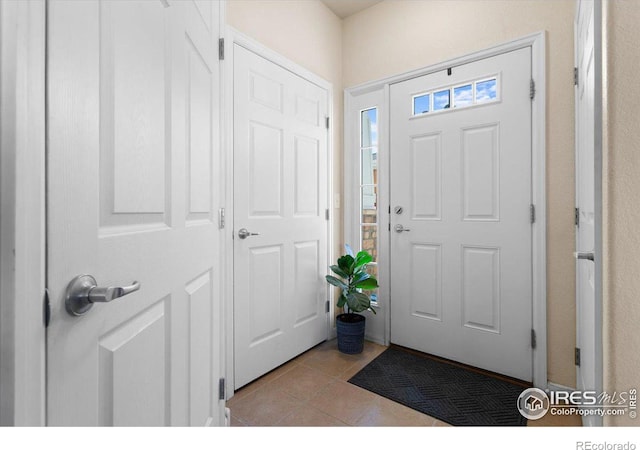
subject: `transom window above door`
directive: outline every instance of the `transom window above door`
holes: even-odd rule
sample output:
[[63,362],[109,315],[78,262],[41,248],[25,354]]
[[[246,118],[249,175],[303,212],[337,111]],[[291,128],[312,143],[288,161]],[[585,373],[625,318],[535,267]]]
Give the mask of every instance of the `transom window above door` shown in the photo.
[[497,101],[500,99],[499,92],[499,77],[497,76],[487,77],[457,85],[447,86],[430,91],[416,94],[412,96],[412,116],[422,116],[428,114],[453,108],[463,108]]

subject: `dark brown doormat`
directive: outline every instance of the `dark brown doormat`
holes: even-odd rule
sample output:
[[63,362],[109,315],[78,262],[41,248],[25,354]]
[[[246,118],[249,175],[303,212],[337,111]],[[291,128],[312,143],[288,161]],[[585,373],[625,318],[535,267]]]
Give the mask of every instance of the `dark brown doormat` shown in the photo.
[[517,410],[517,399],[521,392],[527,387],[491,376],[457,365],[420,355],[392,345],[348,381],[353,384],[455,426],[525,426],[528,422]]

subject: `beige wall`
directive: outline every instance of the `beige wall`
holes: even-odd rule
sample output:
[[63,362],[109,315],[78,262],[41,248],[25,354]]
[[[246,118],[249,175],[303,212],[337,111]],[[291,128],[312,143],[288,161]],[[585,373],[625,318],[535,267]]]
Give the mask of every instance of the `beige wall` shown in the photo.
[[[341,21],[318,0],[293,1],[247,0],[229,0],[228,5],[228,24],[333,83],[334,91],[334,188],[336,193],[342,193],[342,89],[421,67],[543,30],[547,30],[547,109],[548,274],[548,353],[550,381],[569,386],[575,386],[575,368],[573,364],[573,350],[575,345],[574,232],[573,220],[574,186],[573,160],[574,156],[573,89],[572,77],[574,0],[500,1],[435,1],[386,1]],[[342,212],[336,209],[335,240],[336,252],[342,252]]]
[[344,20],[343,29],[343,85],[347,87],[419,68],[539,31],[547,31],[547,189],[548,211],[547,245],[548,257],[548,373],[550,381],[571,387],[575,386],[575,368],[573,361],[575,342],[575,270],[573,257],[574,241],[573,209],[574,205],[574,139],[573,36],[574,0],[534,1],[441,1],[385,1]]
[[[640,222],[640,209],[637,204],[640,193],[640,156],[638,142],[640,131],[640,86],[637,81],[637,75],[640,71],[640,61],[638,50],[640,39],[640,3],[635,0],[605,2],[606,27],[604,32],[605,60],[605,76],[604,89],[605,103],[603,163],[603,239],[604,261],[603,313],[604,389],[609,392],[627,391],[632,388],[640,389],[640,236],[638,229]],[[605,419],[605,425],[640,425],[640,419],[632,419],[626,416]]]
[[[319,0],[292,1],[248,0],[230,0],[227,4],[227,23],[234,28],[333,84],[333,161],[334,193],[342,194],[342,128],[343,118],[342,65],[342,24],[340,19]],[[342,232],[342,209],[334,209],[334,238],[336,255],[341,252]]]

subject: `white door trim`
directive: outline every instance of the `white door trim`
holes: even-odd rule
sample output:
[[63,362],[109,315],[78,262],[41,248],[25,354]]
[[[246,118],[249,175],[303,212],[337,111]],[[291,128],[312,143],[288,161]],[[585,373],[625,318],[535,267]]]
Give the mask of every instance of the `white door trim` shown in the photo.
[[[595,305],[594,323],[595,353],[594,357],[596,372],[594,389],[598,392],[602,392],[604,388],[603,373],[604,369],[603,362],[603,249],[602,235],[603,217],[603,203],[602,190],[603,172],[602,168],[603,162],[603,55],[602,28],[603,24],[603,7],[602,0],[595,0],[593,4],[593,12],[594,28],[593,32],[594,46],[594,176],[594,214],[594,259],[595,271],[594,285]],[[582,416],[583,426],[603,426],[603,418],[596,416]],[[574,22],[574,49],[577,49],[577,23],[583,1],[577,1]],[[576,119],[575,136],[575,158],[577,159],[579,149],[578,126]],[[578,106],[578,86],[576,88],[574,112],[577,120]],[[577,337],[583,324],[577,319],[576,328]],[[578,67],[578,55],[576,50],[574,56],[575,67]],[[576,176],[576,194],[578,191],[578,180]],[[580,367],[576,367],[576,377]],[[576,379],[577,386],[580,381]]]
[[[532,303],[533,328],[536,332],[537,344],[533,352],[533,382],[536,387],[547,389],[547,359],[546,278],[546,171],[546,36],[542,31],[480,51],[441,62],[427,67],[345,89],[345,120],[344,149],[351,148],[358,124],[352,122],[353,113],[348,109],[358,96],[376,91],[382,91],[384,96],[383,111],[389,111],[389,86],[395,83],[471,62],[527,47],[532,48],[532,77],[535,82],[536,95],[532,103],[532,199],[536,212],[536,220],[532,227],[532,278],[533,282]],[[388,133],[380,139],[379,169],[381,178],[389,169],[389,153],[384,151],[390,148],[390,137]],[[357,230],[354,224],[356,211],[349,214],[345,213],[345,242],[349,242],[357,237]],[[380,183],[380,201],[382,213],[389,204],[389,178]],[[345,183],[345,204],[353,205],[358,195],[354,183]],[[344,150],[345,177],[350,174],[356,163],[352,152]],[[380,275],[381,279],[389,279],[390,268],[388,258],[378,269],[386,275]],[[384,339],[385,344],[389,343],[390,316],[386,313]],[[389,130],[389,117],[386,113],[381,117],[385,120],[384,129]],[[384,251],[388,253],[389,237],[381,239],[380,244],[387,246]],[[386,214],[381,214],[382,220],[380,224],[386,225]]]
[[[234,207],[233,202],[234,196],[233,187],[234,183],[233,158],[234,153],[233,130],[233,87],[234,79],[233,48],[236,44],[299,76],[327,91],[327,109],[329,120],[329,126],[327,143],[328,149],[328,197],[327,202],[330,212],[328,221],[327,248],[328,262],[333,261],[333,229],[334,217],[332,205],[333,191],[333,87],[331,83],[278,53],[268,48],[230,26],[227,26],[225,36],[225,69],[224,104],[229,106],[223,111],[223,125],[225,140],[223,151],[225,160],[226,184],[225,202],[227,206],[226,211],[226,229],[224,246],[226,275],[225,280],[225,302],[226,315],[225,320],[226,342],[226,369],[227,399],[233,397],[235,388],[234,381],[234,328],[233,305],[234,299],[233,276],[234,258],[233,253]],[[330,306],[329,317],[333,317],[334,306],[333,291],[327,287],[327,294]],[[327,324],[327,338],[330,338],[330,330],[332,325],[330,320]]]
[[25,426],[42,426],[46,424],[45,409],[45,329],[43,323],[43,305],[45,289],[45,67],[46,3],[42,0],[29,2],[0,2],[0,43],[1,86],[0,99],[0,147],[0,187],[2,210],[0,222],[0,425]]
[[[387,111],[388,99],[387,86],[363,92],[353,96],[345,92],[344,99],[344,189],[344,217],[345,243],[351,245],[357,252],[361,220],[359,213],[360,202],[359,191],[360,169],[359,165],[360,129],[359,117],[362,110],[374,107],[378,109],[378,135],[383,137],[388,135],[388,122]],[[387,320],[390,316],[389,310],[390,284],[388,267],[390,243],[388,229],[390,216],[381,206],[378,215],[378,279],[380,287],[378,291],[378,303],[372,306],[376,311],[376,315],[368,314],[365,332],[365,339],[386,346],[390,338],[389,333],[390,327]],[[378,140],[378,180],[388,180],[389,158],[387,140],[383,138]],[[378,183],[379,199],[389,199],[389,183]],[[383,200],[380,205],[387,205]],[[384,162],[379,161],[384,157]]]

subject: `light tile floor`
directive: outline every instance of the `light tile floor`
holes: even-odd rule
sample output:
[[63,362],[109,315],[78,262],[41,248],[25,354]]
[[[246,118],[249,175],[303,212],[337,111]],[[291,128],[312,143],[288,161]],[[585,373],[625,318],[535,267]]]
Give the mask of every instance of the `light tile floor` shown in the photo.
[[[451,426],[446,423],[346,382],[387,348],[370,342],[365,342],[364,352],[358,355],[346,355],[339,352],[335,339],[317,346],[237,391],[227,403],[232,415],[231,426]],[[558,417],[548,415],[541,420],[529,422],[529,426],[580,426],[580,419],[576,417]]]

